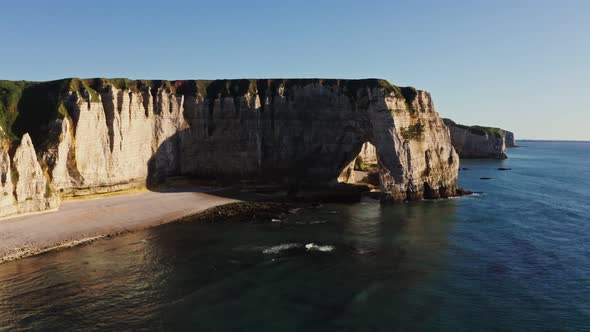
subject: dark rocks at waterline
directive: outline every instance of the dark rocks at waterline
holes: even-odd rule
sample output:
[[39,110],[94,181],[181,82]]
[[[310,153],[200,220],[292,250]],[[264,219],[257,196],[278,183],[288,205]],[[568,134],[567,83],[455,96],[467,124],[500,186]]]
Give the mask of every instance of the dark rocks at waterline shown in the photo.
[[[472,191],[461,188],[457,188],[456,190],[456,194],[451,196],[449,195],[437,196],[439,195],[425,195],[424,198],[430,200],[446,199],[456,197],[466,196],[474,194],[474,192]],[[371,198],[378,199],[380,198],[380,193],[376,192],[369,192],[364,194],[366,196]]]
[[462,168],[459,170],[464,171],[470,170],[470,168]]
[[497,170],[504,171],[512,170],[512,168],[507,168],[499,167],[501,168],[497,168]]
[[376,200],[380,200],[381,196],[381,192],[379,191],[369,191],[371,192],[367,192],[363,193],[363,197],[368,197],[368,198]]
[[458,188],[457,191],[457,196],[465,196],[474,194],[474,192],[462,188]]
[[179,222],[229,222],[270,222],[274,219],[279,219],[287,214],[291,208],[291,204],[274,202],[236,202],[215,207],[194,215],[184,217],[176,221]]

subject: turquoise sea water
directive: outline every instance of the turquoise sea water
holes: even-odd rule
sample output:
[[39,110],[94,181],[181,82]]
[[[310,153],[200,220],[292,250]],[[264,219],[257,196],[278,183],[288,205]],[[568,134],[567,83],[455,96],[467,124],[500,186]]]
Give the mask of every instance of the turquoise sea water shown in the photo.
[[[503,161],[463,161],[462,166],[470,169],[460,173],[462,186],[482,193],[462,198],[383,206],[368,200],[354,205],[328,205],[297,211],[281,222],[269,224],[174,224],[96,242],[90,245],[47,254],[0,265],[0,330],[76,330],[329,331],[401,331],[424,330],[455,331],[590,331],[590,143],[558,142],[520,142],[528,147],[509,150],[510,159]],[[511,171],[498,171],[497,167],[509,167]],[[485,181],[480,177],[491,177],[495,180]]]

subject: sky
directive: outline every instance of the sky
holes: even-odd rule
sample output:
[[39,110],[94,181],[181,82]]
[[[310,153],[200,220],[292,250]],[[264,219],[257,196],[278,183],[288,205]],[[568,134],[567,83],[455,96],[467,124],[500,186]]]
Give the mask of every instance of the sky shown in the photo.
[[125,77],[137,79],[294,78],[384,78],[397,85],[414,87],[431,92],[438,112],[460,123],[495,126],[514,131],[517,139],[545,139],[590,140],[590,0],[563,0],[557,1],[535,0],[457,1],[331,0],[163,1],[124,1],[2,0],[0,7],[0,79],[44,81],[69,77]]

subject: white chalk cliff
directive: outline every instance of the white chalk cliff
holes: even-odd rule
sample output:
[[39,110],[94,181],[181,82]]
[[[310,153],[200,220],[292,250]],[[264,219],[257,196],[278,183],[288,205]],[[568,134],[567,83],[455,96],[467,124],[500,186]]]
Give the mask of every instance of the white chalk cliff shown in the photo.
[[452,144],[460,158],[473,159],[507,159],[506,148],[505,135],[504,131],[498,128],[478,126],[468,126],[457,124],[448,118],[444,120],[450,131]]
[[[322,183],[329,185],[336,183],[343,170],[359,155],[374,156],[380,167],[381,188],[384,201],[399,201],[452,196],[456,194],[459,159],[452,145],[449,131],[435,110],[430,94],[410,88],[398,88],[380,80],[275,80],[153,81],[87,80],[69,80],[66,90],[54,91],[50,110],[20,109],[13,131],[22,138],[19,142],[5,138],[0,146],[0,216],[42,210],[58,206],[57,196],[114,191],[137,185],[155,184],[170,175],[188,175],[209,178],[247,178],[282,183],[289,186]],[[34,112],[46,112],[40,118],[47,119],[41,126],[25,121]],[[33,98],[26,87],[22,98]],[[36,88],[45,83],[30,83]],[[36,152],[32,142],[40,146]]]

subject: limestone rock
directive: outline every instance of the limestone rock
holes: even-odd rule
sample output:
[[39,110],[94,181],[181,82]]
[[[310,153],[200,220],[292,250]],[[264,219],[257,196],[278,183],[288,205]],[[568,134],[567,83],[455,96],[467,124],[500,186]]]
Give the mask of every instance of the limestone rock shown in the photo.
[[468,126],[457,124],[449,119],[444,119],[445,123],[448,127],[450,131],[452,144],[455,149],[461,158],[472,159],[507,159],[506,150],[505,137],[502,129],[488,127],[476,126]]
[[[14,157],[9,157],[6,149],[0,152],[0,173],[15,167],[19,174],[29,174],[16,182],[2,181],[0,189],[16,193],[0,199],[10,202],[14,198],[18,212],[55,206],[53,188],[62,195],[108,192],[133,186],[156,183],[168,176],[179,175],[226,179],[249,179],[277,182],[294,188],[308,184],[329,186],[343,180],[342,173],[360,155],[368,164],[380,164],[381,189],[384,201],[400,201],[453,196],[456,192],[459,159],[452,146],[449,131],[435,110],[430,94],[411,88],[397,88],[382,80],[229,80],[207,81],[140,81],[93,79],[87,80],[73,79],[69,81],[69,90],[52,92],[51,104],[46,107],[48,122],[42,126],[22,124],[18,129],[31,131],[33,139],[42,149],[40,153],[43,169],[39,166],[29,135],[25,135]],[[35,83],[38,90],[45,85],[57,83]],[[45,171],[52,182],[47,187]],[[40,128],[50,128],[45,132],[39,132]],[[44,141],[49,136],[56,139]]]
[[356,160],[354,160],[346,166],[339,175],[337,179],[338,183],[348,183],[352,184],[356,182],[355,171],[355,164]]
[[[7,153],[0,153],[0,168],[3,197],[2,202],[2,208],[0,215],[4,216],[16,213],[24,213],[41,211],[58,207],[58,199],[51,187],[49,182],[38,161],[30,136],[26,133],[22,138],[12,157],[12,161],[6,159]],[[12,187],[12,192],[7,191]],[[8,205],[11,201],[12,206]]]
[[12,164],[9,155],[9,145],[7,141],[1,142],[0,140],[0,217],[11,215],[17,213],[16,204],[14,197],[14,190],[12,180],[12,174],[11,170]]
[[360,157],[362,160],[364,164],[368,165],[377,164],[378,162],[377,158],[377,154],[375,146],[368,142],[367,142],[362,145],[361,150],[357,158]]

